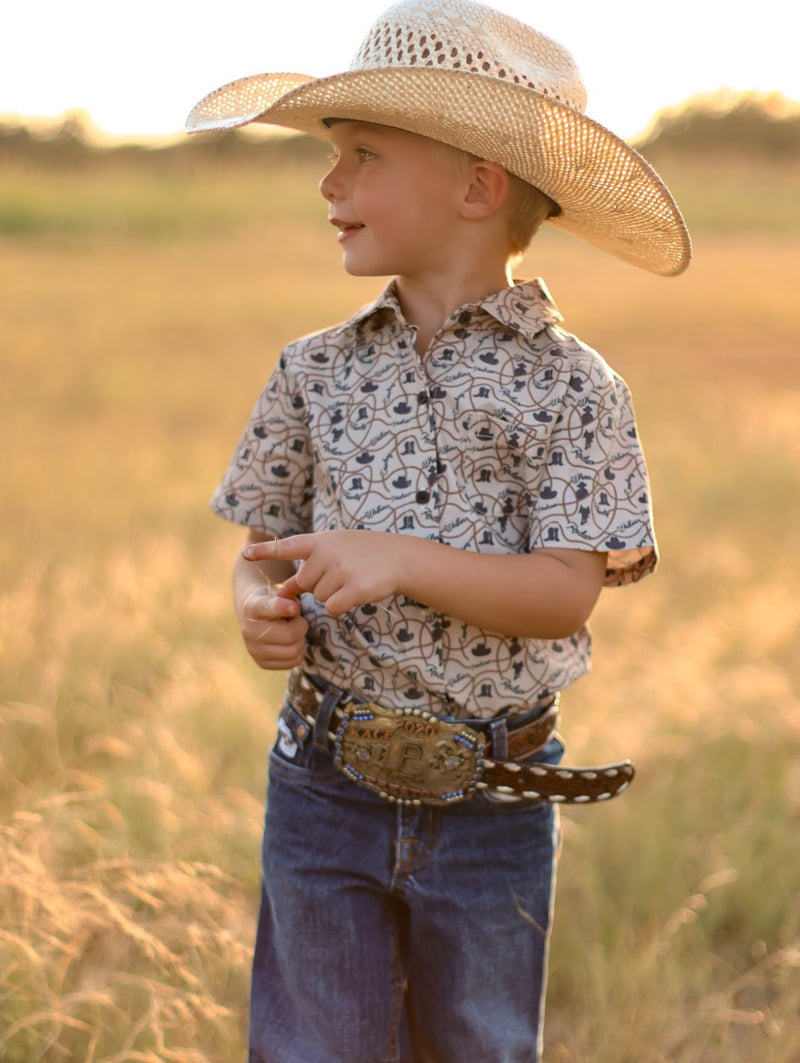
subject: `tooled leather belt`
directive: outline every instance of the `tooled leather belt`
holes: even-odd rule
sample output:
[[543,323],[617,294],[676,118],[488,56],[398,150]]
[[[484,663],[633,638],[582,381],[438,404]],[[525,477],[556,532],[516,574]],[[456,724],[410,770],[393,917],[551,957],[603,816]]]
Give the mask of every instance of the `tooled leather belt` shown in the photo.
[[[474,790],[485,791],[507,802],[582,804],[602,802],[621,794],[631,783],[635,772],[630,760],[597,767],[575,768],[533,762],[519,763],[542,748],[554,736],[559,717],[557,696],[537,716],[514,727],[513,719],[508,726],[506,760],[492,759],[492,738],[469,726],[476,721],[443,722],[432,714],[414,709],[385,710],[325,681],[314,681],[296,668],[289,676],[288,695],[290,703],[312,727],[325,703],[328,708],[327,736],[336,753],[338,766],[356,782],[400,804],[449,804],[465,798]],[[391,771],[389,763],[398,745],[398,730],[405,756]],[[419,788],[414,772],[423,774],[427,755],[427,788]],[[439,732],[448,727],[445,737]]]

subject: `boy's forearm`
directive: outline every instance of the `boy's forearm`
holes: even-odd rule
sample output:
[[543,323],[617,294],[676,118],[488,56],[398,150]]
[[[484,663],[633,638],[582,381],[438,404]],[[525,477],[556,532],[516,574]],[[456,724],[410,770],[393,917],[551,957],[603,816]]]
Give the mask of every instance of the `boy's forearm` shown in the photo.
[[602,587],[606,563],[606,554],[574,550],[541,550],[523,555],[492,555],[472,552],[429,541],[402,536],[404,541],[401,551],[404,556],[399,592],[438,611],[503,635],[548,639],[566,637],[580,629],[589,617]]
[[[579,630],[589,617],[604,582],[606,554],[570,549],[539,549],[528,554],[496,555],[474,552],[403,534],[354,529],[303,534],[279,540],[262,539],[244,550],[242,565],[266,566],[268,578],[285,583],[280,594],[289,598],[309,591],[335,617],[361,604],[378,602],[398,593],[442,613],[503,635],[547,639],[565,638]],[[303,562],[297,575],[282,575],[273,565],[292,560]]]

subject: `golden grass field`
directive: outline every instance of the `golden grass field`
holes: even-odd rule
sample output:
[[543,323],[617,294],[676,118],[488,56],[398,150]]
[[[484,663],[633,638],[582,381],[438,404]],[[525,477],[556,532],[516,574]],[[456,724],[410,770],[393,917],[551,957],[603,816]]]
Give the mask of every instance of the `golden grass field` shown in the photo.
[[[8,223],[0,243],[0,374],[3,517],[0,617],[0,1060],[4,1063],[231,1063],[243,1059],[250,949],[258,895],[258,854],[266,764],[283,677],[257,672],[239,642],[229,603],[229,567],[242,535],[207,513],[206,503],[280,346],[295,336],[345,317],[383,283],[346,278],[308,173],[253,174],[218,170],[181,182],[147,177],[10,173],[0,180],[5,216],[39,219],[27,235]],[[676,171],[673,182],[695,232],[696,262],[682,279],[652,278],[556,232],[537,239],[523,272],[544,275],[571,329],[598,348],[632,385],[654,487],[662,560],[659,573],[639,586],[605,593],[595,614],[595,670],[564,697],[563,727],[573,764],[631,755],[640,770],[634,789],[613,805],[567,812],[552,952],[546,1063],[798,1063],[800,1059],[800,570],[795,549],[800,521],[800,182],[796,171],[759,182],[742,169]]]

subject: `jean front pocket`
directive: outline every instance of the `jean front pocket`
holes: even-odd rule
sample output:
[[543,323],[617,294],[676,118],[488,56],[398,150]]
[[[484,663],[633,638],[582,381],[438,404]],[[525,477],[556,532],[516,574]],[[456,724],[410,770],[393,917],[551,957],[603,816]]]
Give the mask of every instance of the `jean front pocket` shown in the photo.
[[280,761],[301,768],[309,768],[313,747],[313,727],[286,701],[283,706],[277,722],[277,733],[272,752],[273,756]]

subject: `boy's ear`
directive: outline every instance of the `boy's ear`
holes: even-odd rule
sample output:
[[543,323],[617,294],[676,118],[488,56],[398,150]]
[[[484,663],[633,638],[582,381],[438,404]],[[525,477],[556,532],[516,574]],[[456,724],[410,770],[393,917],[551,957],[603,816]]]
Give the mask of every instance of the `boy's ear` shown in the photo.
[[491,216],[501,209],[509,193],[510,183],[508,172],[501,166],[491,161],[478,159],[470,164],[467,187],[463,198],[461,210],[462,216],[468,219],[478,219]]

